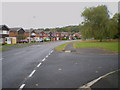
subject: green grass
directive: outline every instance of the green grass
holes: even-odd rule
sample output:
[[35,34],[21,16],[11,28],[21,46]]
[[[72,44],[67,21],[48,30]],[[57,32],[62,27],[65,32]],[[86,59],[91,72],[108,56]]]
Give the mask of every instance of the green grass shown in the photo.
[[74,48],[95,48],[93,47],[98,48],[100,48],[113,51],[115,52],[119,52],[120,54],[120,49],[118,49],[118,42],[116,41],[103,42],[93,41],[85,41],[81,42],[75,42],[73,45]]
[[23,45],[19,46],[16,46],[19,48],[31,46],[29,45]]
[[0,51],[6,51],[10,49],[8,49],[0,49]]
[[66,43],[65,43],[56,47],[55,48],[56,51],[63,51],[68,44],[72,42],[68,42]]
[[7,47],[15,45],[13,44],[7,44],[3,45],[0,45],[0,47]]

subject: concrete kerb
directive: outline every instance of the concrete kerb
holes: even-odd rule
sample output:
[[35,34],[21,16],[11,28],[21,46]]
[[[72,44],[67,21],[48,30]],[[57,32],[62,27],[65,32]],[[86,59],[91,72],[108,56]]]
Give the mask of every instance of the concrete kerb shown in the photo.
[[103,78],[107,77],[107,76],[116,72],[120,71],[120,69],[113,71],[106,74],[102,76],[101,76],[98,78],[84,85],[79,87],[77,90],[84,90],[82,89],[87,90],[92,90],[91,87],[93,85]]

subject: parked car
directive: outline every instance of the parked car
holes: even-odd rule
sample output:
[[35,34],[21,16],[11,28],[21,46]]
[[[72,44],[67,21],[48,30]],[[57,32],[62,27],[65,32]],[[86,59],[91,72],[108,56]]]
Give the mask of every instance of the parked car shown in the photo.
[[19,40],[21,41],[17,41],[17,43],[28,43],[28,41],[24,40]]

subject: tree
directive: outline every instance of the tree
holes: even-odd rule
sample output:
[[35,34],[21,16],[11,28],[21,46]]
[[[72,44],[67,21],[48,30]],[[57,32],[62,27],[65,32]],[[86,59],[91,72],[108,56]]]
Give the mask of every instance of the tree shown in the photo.
[[[111,20],[112,20],[112,24],[113,23],[111,27],[109,28],[114,28],[113,31],[114,29],[114,34],[115,34],[114,37],[115,38],[120,38],[120,13],[118,13],[114,14],[114,15]],[[113,26],[114,27],[112,27],[112,26]],[[116,32],[117,33],[115,33],[115,32]]]
[[109,12],[106,6],[104,5],[99,6],[95,7],[87,8],[83,11],[82,16],[84,17],[84,21],[81,32],[83,37],[86,38],[92,38],[99,39],[101,43],[102,41],[102,40],[107,38],[109,33],[107,29],[108,29],[107,26],[108,28],[109,16]]

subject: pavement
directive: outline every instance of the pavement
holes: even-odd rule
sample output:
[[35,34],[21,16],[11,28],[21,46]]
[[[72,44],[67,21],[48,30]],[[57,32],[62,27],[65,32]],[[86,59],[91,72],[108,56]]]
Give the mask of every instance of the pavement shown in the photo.
[[105,74],[118,69],[118,55],[116,54],[104,54],[106,55],[100,54],[95,54],[95,55],[87,53],[87,54],[66,53],[64,52],[57,52],[53,50],[54,48],[55,47],[69,41],[63,41],[59,42],[56,42],[46,43],[39,45],[33,45],[29,47],[19,48],[7,51],[4,51],[2,54],[3,58],[2,60],[3,68],[2,66],[3,71],[2,75],[3,81],[3,88],[29,88],[71,88],[75,90],[79,87]]

